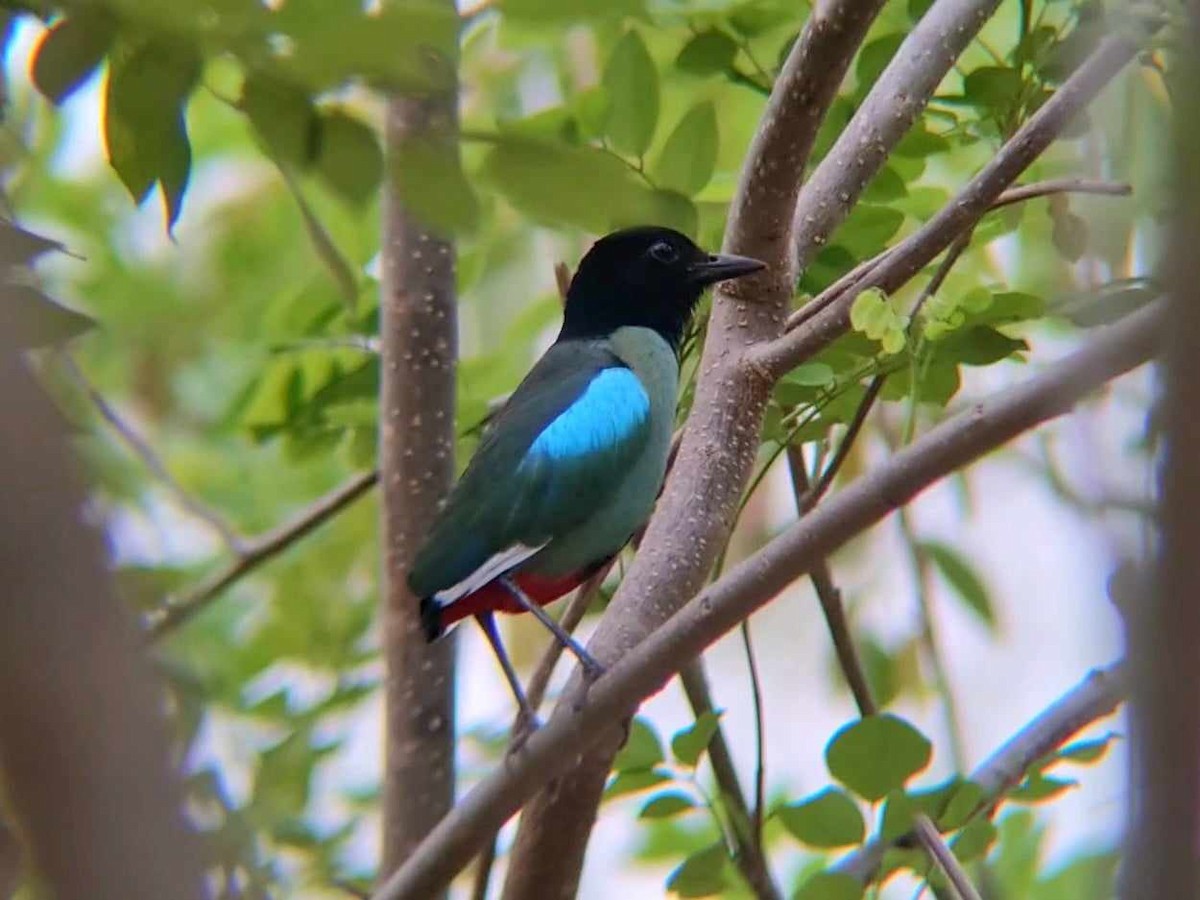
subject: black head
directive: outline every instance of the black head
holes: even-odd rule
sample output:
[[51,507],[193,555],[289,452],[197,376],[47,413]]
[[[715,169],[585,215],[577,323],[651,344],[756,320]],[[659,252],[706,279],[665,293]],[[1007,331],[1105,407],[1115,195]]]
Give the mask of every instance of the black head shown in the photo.
[[598,240],[583,258],[571,282],[567,295],[561,339],[603,337],[624,326],[640,326],[654,329],[677,350],[685,328],[705,288],[717,282],[746,275],[766,267],[763,262],[745,257],[709,254],[697,247],[688,237],[669,228],[643,226],[616,231]]

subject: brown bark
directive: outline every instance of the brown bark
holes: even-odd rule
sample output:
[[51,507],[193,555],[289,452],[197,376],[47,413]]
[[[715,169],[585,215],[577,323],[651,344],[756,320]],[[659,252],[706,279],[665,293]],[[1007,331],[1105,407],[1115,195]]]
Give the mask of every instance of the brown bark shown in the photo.
[[[142,638],[120,601],[109,576],[101,537],[85,521],[85,492],[67,448],[64,424],[11,346],[0,346],[0,582],[5,587],[0,609],[0,755],[7,805],[30,853],[32,865],[58,900],[161,900],[165,897],[185,899],[204,897],[204,874],[196,837],[184,822],[180,779],[172,767],[162,692],[144,655]],[[15,845],[6,839],[7,855]]]
[[[1165,446],[1159,501],[1161,536],[1156,584],[1145,591],[1128,615],[1131,681],[1131,818],[1126,843],[1121,896],[1128,899],[1200,896],[1200,420],[1196,405],[1200,390],[1200,256],[1196,252],[1196,237],[1200,232],[1200,115],[1187,104],[1179,106],[1174,184],[1175,222],[1166,275],[1170,296],[1164,355],[1165,392],[1161,403]],[[1190,57],[1182,59],[1184,97],[1200,88],[1200,7],[1195,7]]]
[[[394,191],[387,191],[382,243],[380,470],[384,556],[383,640],[387,671],[385,686],[386,731],[381,878],[396,868],[454,804],[454,643],[453,636],[429,645],[419,623],[418,599],[407,589],[406,576],[428,526],[454,476],[455,369],[457,346],[454,245],[416,220]],[[444,153],[457,153],[456,90],[450,89],[422,97],[400,97],[390,101],[387,117],[387,141],[393,154],[401,142],[414,137],[444,145]]]

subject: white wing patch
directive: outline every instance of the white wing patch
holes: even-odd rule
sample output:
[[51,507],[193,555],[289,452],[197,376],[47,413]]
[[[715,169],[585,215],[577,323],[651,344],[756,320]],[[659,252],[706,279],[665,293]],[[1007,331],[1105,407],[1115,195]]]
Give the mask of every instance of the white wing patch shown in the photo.
[[540,545],[531,547],[523,544],[517,544],[492,556],[469,575],[455,584],[435,594],[435,599],[441,608],[445,608],[462,598],[469,595],[527,560],[545,547],[549,540]]

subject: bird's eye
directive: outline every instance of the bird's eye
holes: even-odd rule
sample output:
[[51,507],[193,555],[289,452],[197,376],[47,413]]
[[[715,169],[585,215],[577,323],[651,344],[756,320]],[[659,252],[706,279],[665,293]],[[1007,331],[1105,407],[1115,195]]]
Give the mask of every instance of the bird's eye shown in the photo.
[[657,261],[662,263],[669,264],[675,262],[678,258],[678,252],[675,247],[668,242],[664,241],[660,241],[655,243],[650,247],[648,252],[651,257]]

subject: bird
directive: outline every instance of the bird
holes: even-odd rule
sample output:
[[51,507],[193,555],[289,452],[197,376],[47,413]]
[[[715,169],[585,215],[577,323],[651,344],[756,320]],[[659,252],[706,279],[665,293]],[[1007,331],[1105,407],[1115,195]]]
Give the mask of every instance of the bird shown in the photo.
[[457,622],[474,616],[491,645],[525,721],[536,721],[497,632],[494,613],[532,613],[579,659],[586,679],[596,679],[604,670],[541,606],[565,595],[607,564],[649,518],[665,476],[676,411],[681,342],[704,289],[718,282],[742,277],[766,268],[764,262],[744,256],[707,253],[681,232],[660,226],[639,226],[615,231],[598,239],[582,258],[566,290],[561,330],[489,424],[476,451],[434,519],[408,573],[408,585],[419,602],[419,618],[427,641],[434,642]]

